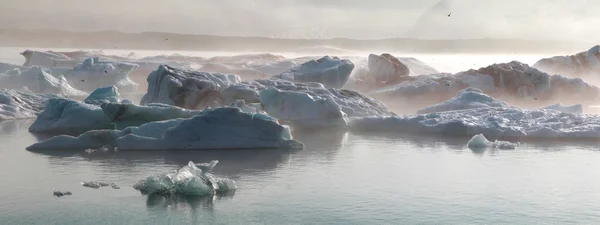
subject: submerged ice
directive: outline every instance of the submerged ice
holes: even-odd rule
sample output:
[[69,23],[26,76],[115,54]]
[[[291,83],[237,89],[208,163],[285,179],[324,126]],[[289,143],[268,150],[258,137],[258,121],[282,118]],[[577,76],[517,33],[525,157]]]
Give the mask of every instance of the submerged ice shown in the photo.
[[235,181],[225,178],[220,178],[209,173],[218,162],[219,161],[214,160],[204,166],[200,167],[195,164],[191,161],[185,166],[177,170],[166,173],[161,173],[147,177],[147,178],[136,183],[133,187],[137,190],[144,194],[150,195],[154,194],[165,195],[185,195],[196,196],[213,195],[219,193],[234,191],[237,187]]

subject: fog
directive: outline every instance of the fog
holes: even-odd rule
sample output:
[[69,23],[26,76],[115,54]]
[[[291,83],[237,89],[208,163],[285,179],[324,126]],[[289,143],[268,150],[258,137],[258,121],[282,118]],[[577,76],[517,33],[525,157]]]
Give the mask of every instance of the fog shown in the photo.
[[237,36],[256,36],[290,38],[343,38],[372,39],[396,37],[406,37],[430,39],[501,38],[587,41],[600,39],[600,32],[592,26],[600,22],[600,4],[593,0],[448,0],[436,0],[287,0],[176,0],[170,1],[148,0],[102,0],[3,0],[0,4],[0,28],[14,28],[37,29],[41,28],[77,31],[103,30],[112,29],[128,32],[155,31],[180,33]]

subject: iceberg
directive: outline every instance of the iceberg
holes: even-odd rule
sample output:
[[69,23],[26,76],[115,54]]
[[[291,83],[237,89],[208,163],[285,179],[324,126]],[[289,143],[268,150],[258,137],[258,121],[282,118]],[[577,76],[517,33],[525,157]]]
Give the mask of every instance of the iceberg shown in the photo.
[[[525,109],[507,106],[502,102],[471,89],[462,92],[455,98],[443,103],[424,110],[423,114],[404,116],[376,116],[357,118],[351,118],[348,123],[349,130],[358,131],[424,133],[460,136],[471,136],[479,134],[500,139],[513,138],[517,139],[524,138],[561,138],[566,139],[589,138],[600,138],[600,116],[566,112],[550,109]],[[470,99],[475,104],[465,104]],[[469,96],[473,96],[476,98],[467,98]],[[452,105],[457,102],[461,104]]]
[[232,85],[240,82],[239,76],[216,73],[201,72],[177,69],[166,65],[160,65],[157,70],[152,72],[147,78],[148,84],[148,90],[141,100],[141,104],[144,105],[151,103],[160,103],[177,106],[188,109],[202,109],[208,106],[218,106],[222,104],[221,91]]
[[558,74],[573,77],[584,77],[588,76],[597,77],[600,73],[600,45],[596,45],[587,51],[581,52],[574,55],[562,56],[553,56],[555,57],[541,59],[533,65],[533,67],[550,74]]
[[477,134],[470,139],[467,144],[468,148],[476,150],[490,148],[498,149],[511,150],[516,149],[519,145],[519,143],[514,143],[506,141],[499,141],[497,140],[493,142],[489,141],[483,134]]
[[118,103],[122,101],[120,98],[120,93],[118,92],[118,88],[115,86],[108,86],[110,87],[99,88],[95,90],[85,99],[84,98],[84,103],[96,105],[100,105],[104,103]]
[[80,134],[87,131],[101,129],[110,129],[114,128],[109,119],[98,105],[93,105],[69,99],[58,98],[56,99],[50,99],[47,105],[31,126],[29,128],[29,132],[36,133],[59,134]]
[[69,57],[63,54],[55,52],[47,51],[47,52],[28,50],[26,50],[20,54],[25,57],[25,62],[22,66],[34,66],[51,67],[70,66],[73,64],[73,60]]
[[34,66],[21,71],[19,68],[4,72],[6,74],[0,74],[0,88],[19,89],[23,89],[25,88],[30,91],[37,93],[43,93],[58,94],[69,97],[70,96],[84,96],[88,93],[73,88],[63,76],[54,77],[47,71],[38,66]]
[[160,173],[149,177],[136,183],[133,187],[143,194],[151,195],[155,194],[162,195],[202,196],[234,191],[237,187],[234,181],[226,178],[219,178],[208,172],[219,162],[214,160],[210,163],[213,167],[207,167],[199,168],[191,161],[185,166],[177,170],[167,173]]
[[368,57],[368,68],[373,80],[373,83],[378,84],[392,84],[396,83],[404,77],[414,75],[409,68],[405,65],[398,59],[390,54],[385,53],[380,55],[370,54]]
[[38,94],[26,91],[20,91],[9,89],[0,89],[0,121],[4,120],[25,119],[30,118],[34,118],[43,111],[49,99],[58,98],[63,98],[62,96],[53,94]]
[[[332,88],[326,89],[321,83],[299,83],[273,78],[240,82],[240,84],[233,85],[223,91],[223,98],[226,103],[241,99],[248,103],[260,103],[267,113],[279,119],[291,121],[295,121],[296,125],[304,126],[307,128],[311,126],[318,126],[320,123],[341,125],[345,117],[382,116],[394,115],[382,102],[381,102],[356,91]],[[306,114],[299,112],[306,112]]]
[[541,109],[546,109],[555,110],[561,112],[578,114],[582,114],[583,112],[583,105],[579,104],[571,105],[572,106],[567,106],[557,103],[559,104],[555,104],[548,106],[544,107]]
[[498,100],[487,95],[480,90],[475,88],[467,88],[459,92],[455,97],[454,97],[445,102],[434,105],[417,111],[418,114],[459,110],[468,109],[480,108],[495,107],[509,107],[504,101]]
[[302,64],[278,75],[277,78],[300,82],[315,82],[320,83],[329,88],[340,88],[344,86],[354,68],[354,64],[349,60],[336,57],[325,56],[325,57],[316,60],[312,60]]
[[26,149],[31,150],[66,149],[80,150],[101,148],[107,145],[120,151],[145,150],[191,150],[214,149],[263,149],[267,148],[288,149],[304,148],[302,144],[292,139],[289,127],[281,125],[273,118],[267,115],[242,112],[239,108],[225,107],[224,108],[206,109],[199,114],[189,119],[176,119],[147,123],[137,127],[131,127],[121,130],[94,130],[86,132],[76,137],[65,135],[60,135],[32,145]]
[[96,57],[92,58],[88,58],[78,65],[63,74],[70,84],[78,89],[91,92],[98,88],[110,86],[116,86],[120,91],[127,92],[136,92],[138,84],[132,81],[129,77],[129,73],[137,69],[139,65],[135,64],[122,62],[113,62],[101,61]]
[[347,117],[338,104],[334,100],[332,95],[326,95],[322,97],[304,92],[283,91],[273,88],[260,91],[259,96],[261,104],[266,112],[270,115],[280,120],[290,121],[296,125],[304,127],[346,127]]
[[506,63],[496,64],[476,70],[471,70],[454,74],[443,74],[416,76],[412,76],[407,80],[399,84],[370,93],[377,97],[390,97],[396,99],[403,98],[413,101],[420,101],[430,99],[437,101],[450,98],[463,89],[469,87],[480,89],[485,93],[494,97],[502,96],[511,99],[545,102],[552,101],[568,102],[575,100],[587,103],[597,102],[600,98],[600,89],[587,83],[579,78],[569,78],[558,75],[549,75],[527,65],[516,61]]
[[150,122],[167,120],[179,118],[190,118],[202,112],[198,110],[189,110],[173,106],[163,104],[155,103],[143,106],[124,103],[105,103],[100,106],[107,118],[109,118],[112,123],[114,123],[115,129],[120,130],[132,126],[137,127]]

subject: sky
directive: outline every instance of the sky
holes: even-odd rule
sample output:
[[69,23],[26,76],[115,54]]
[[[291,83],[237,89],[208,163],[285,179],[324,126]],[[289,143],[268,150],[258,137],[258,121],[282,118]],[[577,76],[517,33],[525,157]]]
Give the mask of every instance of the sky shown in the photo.
[[357,39],[406,38],[441,39],[498,38],[510,38],[542,40],[572,40],[581,41],[600,40],[600,3],[596,0],[168,0],[0,0],[0,28],[19,28],[34,29],[43,28],[76,31],[105,30],[119,30],[125,32],[139,32],[148,31],[235,36],[254,36],[288,38],[350,38]]

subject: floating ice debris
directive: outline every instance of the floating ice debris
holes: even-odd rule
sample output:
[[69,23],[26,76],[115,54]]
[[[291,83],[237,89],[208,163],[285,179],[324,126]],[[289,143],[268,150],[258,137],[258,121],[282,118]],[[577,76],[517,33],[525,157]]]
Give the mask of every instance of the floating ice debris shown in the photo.
[[114,189],[120,189],[120,188],[117,184],[113,182],[113,183],[110,184],[110,186]]
[[54,189],[53,194],[54,196],[59,197],[71,195],[73,194],[69,191],[65,191],[63,192],[55,190]]
[[82,186],[97,189],[101,187],[107,187],[109,186],[113,188],[114,189],[120,189],[120,187],[115,183],[99,182],[95,182],[92,181],[88,182],[81,182]]
[[470,139],[467,144],[468,148],[473,149],[479,149],[490,148],[499,149],[510,150],[515,149],[521,144],[519,143],[513,143],[506,141],[499,141],[497,140],[493,142],[491,142],[482,134],[477,134]]
[[82,186],[87,187],[93,188],[96,189],[100,188],[101,186],[99,182],[81,182]]
[[205,170],[200,169],[191,160],[187,165],[178,170],[167,173],[162,173],[147,177],[147,178],[136,183],[133,187],[143,194],[153,195],[151,194],[170,195],[189,195],[196,196],[213,195],[217,193],[232,191],[236,189],[237,187],[234,181],[226,178],[219,178],[209,173],[211,168],[215,166],[218,161],[213,161],[205,167]]

